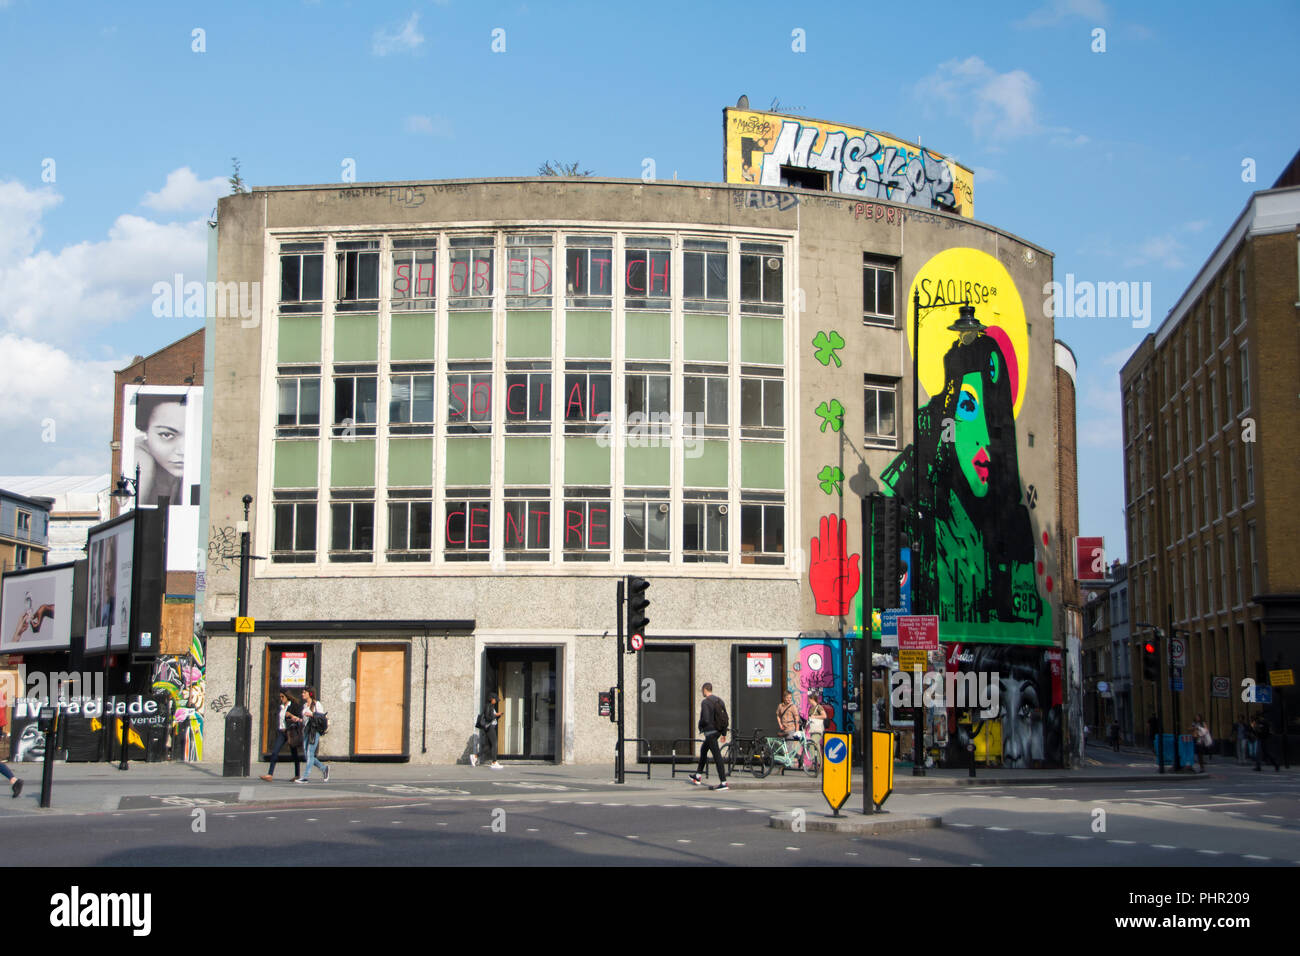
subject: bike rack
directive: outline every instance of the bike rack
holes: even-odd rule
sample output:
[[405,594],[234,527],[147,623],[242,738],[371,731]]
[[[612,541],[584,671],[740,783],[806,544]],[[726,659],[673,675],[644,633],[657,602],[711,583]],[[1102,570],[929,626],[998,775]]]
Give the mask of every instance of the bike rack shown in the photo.
[[[672,741],[671,760],[671,768],[670,777],[675,777],[678,773],[678,754],[677,745],[681,743],[702,744],[703,740],[700,738],[677,738]],[[706,761],[704,776],[708,778],[709,772],[708,763]],[[686,774],[693,773],[694,771],[682,770],[681,773]]]
[[[623,774],[645,774],[649,780],[651,772],[652,761],[647,760],[644,770],[638,769],[628,769],[624,760]],[[647,738],[637,737],[626,737],[621,739],[621,746],[625,746],[626,743],[631,741],[645,744],[646,757],[649,757],[650,743]],[[639,759],[640,755],[639,753],[636,758]]]

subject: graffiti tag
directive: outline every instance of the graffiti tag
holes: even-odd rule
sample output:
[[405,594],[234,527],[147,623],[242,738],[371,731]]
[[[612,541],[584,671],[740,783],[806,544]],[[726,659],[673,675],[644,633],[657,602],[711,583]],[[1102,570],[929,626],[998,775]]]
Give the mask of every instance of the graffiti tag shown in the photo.
[[212,700],[210,703],[211,708],[218,713],[222,713],[231,707],[231,703],[230,699],[227,695],[223,694]]
[[733,193],[733,202],[737,208],[751,208],[774,209],[784,211],[799,206],[800,198],[797,194],[764,190],[744,190]]

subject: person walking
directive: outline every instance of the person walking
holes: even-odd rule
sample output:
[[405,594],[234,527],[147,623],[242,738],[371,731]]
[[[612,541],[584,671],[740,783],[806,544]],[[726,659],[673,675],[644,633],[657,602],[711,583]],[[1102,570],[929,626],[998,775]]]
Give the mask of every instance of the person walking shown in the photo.
[[1113,752],[1119,753],[1120,749],[1120,726],[1118,720],[1113,720],[1110,725],[1108,733]]
[[1159,731],[1159,720],[1154,713],[1148,718],[1148,728],[1149,736],[1153,750],[1157,749],[1157,738]]
[[1269,743],[1271,733],[1269,725],[1263,715],[1258,715],[1252,724],[1256,740],[1255,759],[1255,771],[1261,771],[1261,760],[1266,760],[1274,766],[1276,772],[1280,772],[1280,765],[1272,753]]
[[0,775],[7,779],[11,789],[11,796],[16,799],[21,793],[25,782],[21,778],[17,778],[4,762],[0,762]]
[[498,709],[498,697],[494,693],[488,697],[488,702],[478,719],[480,754],[471,756],[471,765],[476,767],[482,759],[490,760],[489,769],[503,769],[501,764],[496,760],[497,736],[498,721],[503,715]]
[[1233,731],[1236,744],[1237,765],[1245,765],[1247,758],[1247,746],[1250,733],[1249,727],[1243,715],[1239,714],[1233,726]]
[[304,690],[301,712],[305,749],[305,768],[302,776],[295,779],[295,783],[305,784],[309,782],[310,773],[313,765],[320,767],[323,775],[323,782],[328,782],[330,777],[329,766],[317,760],[316,755],[320,740],[319,719],[325,718],[327,713],[323,705],[317,698],[315,687],[308,686]]
[[268,771],[260,779],[270,782],[273,778],[280,752],[285,743],[288,743],[294,764],[293,780],[301,776],[300,757],[299,749],[303,741],[302,722],[300,714],[302,708],[288,693],[282,690],[279,695],[280,702],[276,738],[271,750]]
[[1205,773],[1205,756],[1210,753],[1213,745],[1213,739],[1202,715],[1198,714],[1193,721],[1192,730],[1200,772]]
[[817,743],[819,752],[822,748],[827,711],[823,705],[820,692],[814,692],[809,698],[808,726],[807,730],[810,737]]
[[725,705],[722,700],[714,695],[711,683],[704,683],[701,688],[702,698],[698,728],[704,738],[696,773],[690,774],[690,779],[693,784],[699,786],[703,785],[702,777],[709,754],[712,754],[718,774],[719,782],[712,790],[729,790],[719,744],[725,740],[729,727],[729,719]]

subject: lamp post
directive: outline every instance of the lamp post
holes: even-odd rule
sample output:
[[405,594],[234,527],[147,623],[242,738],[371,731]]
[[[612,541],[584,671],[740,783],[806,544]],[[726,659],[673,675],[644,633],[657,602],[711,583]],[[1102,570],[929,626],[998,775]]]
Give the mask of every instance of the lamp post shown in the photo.
[[[133,499],[133,514],[138,515],[139,504],[140,465],[137,461],[134,480],[120,474],[115,490],[110,494],[119,500],[119,505],[127,499]],[[122,733],[121,754],[118,769],[122,771],[130,770],[128,757],[130,730],[129,700],[120,718],[120,725]],[[128,634],[127,660],[123,663],[123,686],[129,684],[130,652],[131,635]],[[108,647],[111,651],[111,622],[110,620],[108,642]],[[136,574],[133,561],[132,575]]]
[[[926,566],[935,569],[930,583],[931,591],[937,606],[938,571],[930,534],[922,534],[923,516],[920,504],[920,485],[921,453],[919,437],[919,380],[920,318],[922,311],[959,305],[959,319],[948,329],[958,332],[962,346],[970,344],[986,328],[976,319],[974,307],[966,299],[959,303],[939,302],[922,307],[918,288],[913,290],[913,380],[912,395],[913,417],[912,428],[913,454],[911,463],[913,500],[912,505],[915,532],[911,537],[913,542],[921,541]],[[913,776],[925,776],[924,761],[924,708],[915,704],[918,688],[914,688],[914,751]],[[932,530],[934,517],[933,507],[929,516]],[[913,613],[918,613],[921,609],[914,606]],[[917,562],[913,555],[913,569]]]
[[[247,708],[247,695],[246,664],[248,651],[247,638],[243,632],[236,632],[236,703],[225,719],[225,753],[223,776],[249,776],[251,759],[251,716]],[[247,617],[249,575],[251,563],[248,517],[253,497],[247,494],[242,497],[244,518],[240,525],[240,570],[238,604],[238,617]]]

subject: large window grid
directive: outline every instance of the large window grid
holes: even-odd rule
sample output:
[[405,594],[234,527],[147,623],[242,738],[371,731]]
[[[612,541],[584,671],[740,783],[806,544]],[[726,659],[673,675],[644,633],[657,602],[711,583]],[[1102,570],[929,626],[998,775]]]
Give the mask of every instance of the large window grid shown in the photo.
[[725,241],[715,240],[685,239],[683,245],[683,284],[684,312],[728,312],[728,276],[729,244]]
[[333,436],[347,439],[358,437],[374,436],[376,432],[377,414],[377,376],[374,366],[335,365],[333,378],[334,400]]
[[672,293],[671,268],[672,252],[670,238],[664,237],[636,235],[627,237],[625,242],[624,295],[624,307],[628,309],[669,310]]
[[682,558],[685,563],[727,562],[729,555],[729,519],[728,496],[727,492],[686,489],[683,494],[682,545]]
[[447,389],[448,400],[447,411],[447,430],[449,434],[490,434],[492,430],[493,412],[493,375],[491,362],[448,362]]
[[761,439],[780,440],[784,438],[784,382],[782,370],[773,367],[759,366],[742,366],[740,388],[740,422],[742,439]]
[[313,563],[316,557],[317,515],[317,495],[315,490],[303,491],[277,491],[273,493],[273,504],[272,561],[276,563]]
[[389,379],[389,432],[393,435],[430,435],[434,432],[435,411],[435,385],[432,364],[422,363],[411,365],[393,365]]
[[448,488],[445,495],[444,507],[445,521],[443,531],[444,560],[449,562],[470,561],[486,561],[490,558],[491,540],[491,515],[490,492],[488,488]]
[[563,520],[561,531],[564,562],[589,561],[606,562],[610,561],[612,533],[610,525],[611,489],[606,487],[589,488],[579,487],[566,487],[564,491]]
[[553,393],[551,365],[547,361],[509,361],[506,366],[505,383],[505,429],[508,434],[550,434],[551,428]]
[[300,437],[318,437],[320,429],[320,366],[286,367],[281,365],[277,382],[277,405],[276,438]]
[[495,240],[492,235],[482,236],[453,236],[448,239],[449,253],[449,285],[448,306],[450,310],[486,310],[492,308],[494,289]]

